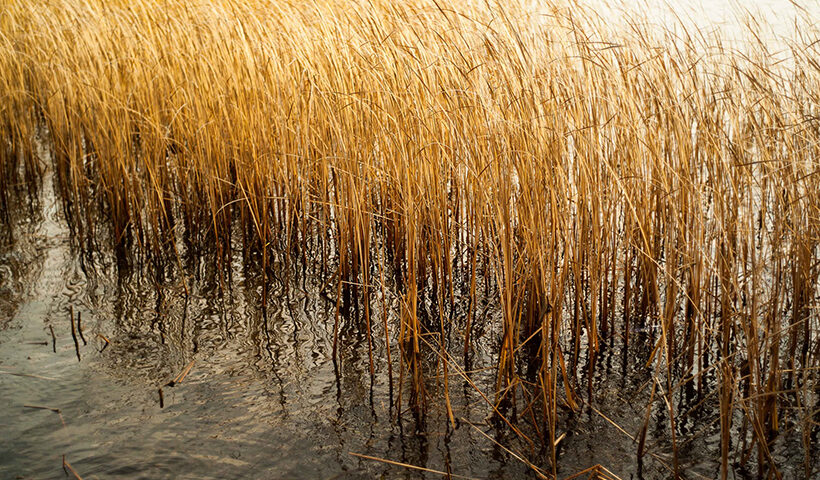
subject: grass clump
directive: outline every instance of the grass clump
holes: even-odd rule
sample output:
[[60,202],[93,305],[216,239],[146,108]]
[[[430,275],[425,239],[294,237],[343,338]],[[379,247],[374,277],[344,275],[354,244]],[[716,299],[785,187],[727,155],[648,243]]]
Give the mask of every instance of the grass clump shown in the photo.
[[[335,284],[338,312],[360,305],[373,365],[373,338],[381,328],[398,361],[399,399],[423,415],[432,370],[466,375],[480,312],[480,298],[492,298],[498,310],[495,390],[483,393],[492,410],[529,443],[546,445],[555,476],[561,412],[577,409],[592,396],[600,351],[617,343],[626,355],[638,341],[650,346],[641,358],[652,380],[652,398],[665,405],[673,451],[677,453],[676,402],[685,393],[713,399],[719,409],[723,476],[728,475],[731,455],[775,477],[781,475],[768,447],[787,422],[803,431],[807,474],[811,474],[812,439],[816,434],[820,252],[820,69],[815,31],[790,46],[790,63],[777,63],[761,41],[740,52],[695,31],[676,36],[627,29],[612,32],[579,5],[553,5],[540,16],[519,7],[485,3],[456,7],[431,0],[338,2],[55,0],[38,5],[12,0],[0,14],[0,154],[0,211],[7,212],[12,186],[34,182],[43,168],[34,155],[33,137],[46,131],[58,187],[76,237],[91,250],[105,233],[122,258],[138,256],[159,268],[178,263],[180,245],[215,244],[222,270],[230,270],[229,255],[240,238],[243,254],[268,274],[272,252],[286,252]],[[370,305],[388,289],[400,294],[400,309],[375,319]],[[444,406],[455,423],[444,384]],[[645,425],[637,452],[643,457]],[[678,475],[677,454],[669,467]]]

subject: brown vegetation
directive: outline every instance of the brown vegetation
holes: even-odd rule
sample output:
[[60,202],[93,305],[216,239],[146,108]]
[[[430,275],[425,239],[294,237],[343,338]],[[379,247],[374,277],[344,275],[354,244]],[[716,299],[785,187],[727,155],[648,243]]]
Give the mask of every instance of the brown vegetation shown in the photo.
[[[579,7],[553,7],[545,17],[487,4],[457,8],[435,0],[334,2],[90,0],[10,1],[0,12],[0,211],[7,213],[10,193],[33,182],[44,168],[33,152],[35,135],[48,138],[59,190],[76,236],[87,248],[100,248],[98,237],[107,233],[120,255],[139,255],[157,264],[178,262],[180,237],[215,244],[225,270],[233,238],[239,238],[246,258],[257,258],[265,275],[272,251],[286,252],[302,263],[315,262],[335,288],[339,312],[360,303],[369,342],[395,321],[397,338],[392,338],[404,400],[419,414],[429,407],[425,376],[436,370],[465,377],[480,295],[492,295],[500,312],[496,389],[485,396],[492,409],[528,442],[547,444],[554,476],[561,409],[578,409],[590,392],[598,352],[613,337],[627,349],[637,330],[650,330],[654,347],[643,359],[653,372],[652,398],[665,402],[674,445],[677,391],[718,394],[724,479],[733,450],[744,464],[754,455],[761,472],[780,476],[768,448],[788,415],[804,433],[808,475],[812,432],[816,429],[820,242],[820,43],[801,40],[791,47],[792,61],[777,66],[761,42],[740,53],[695,32],[657,37],[639,29],[610,33]],[[387,287],[401,294],[401,311],[372,319],[371,302],[384,298]],[[739,422],[747,434],[740,445],[729,445]],[[444,406],[454,423],[445,384]],[[504,412],[517,404],[517,420]],[[451,329],[461,341],[445,342]]]

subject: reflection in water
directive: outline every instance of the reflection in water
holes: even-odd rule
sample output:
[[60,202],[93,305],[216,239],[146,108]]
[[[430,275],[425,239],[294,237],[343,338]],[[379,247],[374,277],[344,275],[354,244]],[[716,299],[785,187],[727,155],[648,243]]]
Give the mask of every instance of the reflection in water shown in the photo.
[[[214,253],[180,249],[184,279],[173,265],[149,276],[146,271],[110,257],[77,253],[46,174],[39,203],[40,214],[15,222],[16,242],[3,248],[3,288],[13,293],[5,297],[0,350],[0,393],[9,406],[1,411],[0,470],[1,477],[50,478],[60,474],[62,454],[86,478],[430,478],[438,475],[352,456],[356,453],[460,475],[484,478],[530,478],[535,474],[505,449],[512,448],[542,467],[548,464],[549,452],[527,447],[495,418],[476,390],[451,372],[450,396],[458,422],[453,429],[442,409],[430,409],[426,417],[416,419],[390,388],[383,332],[374,326],[374,374],[371,378],[368,344],[357,309],[340,318],[338,354],[334,362],[333,349],[336,306],[318,272],[290,268],[289,274],[263,276],[256,266],[233,253],[231,278],[219,278]],[[579,385],[589,385],[585,407],[578,413],[564,412],[559,431],[565,433],[560,444],[560,473],[569,474],[599,463],[620,476],[664,477],[670,460],[669,423],[662,401],[652,403],[645,458],[639,467],[635,441],[654,390],[651,373],[639,359],[647,357],[657,334],[650,328],[638,326],[628,351],[611,335],[597,360],[599,369],[580,368]],[[679,457],[686,470],[711,477],[718,469],[719,430],[714,399],[680,388],[678,432],[689,440],[679,444]],[[474,352],[465,363],[482,392],[493,391],[496,332],[477,332]],[[70,336],[69,305],[82,314],[87,346],[81,346],[83,362],[77,362]],[[441,372],[429,371],[426,388],[434,396],[442,395]],[[778,455],[788,455],[795,439],[787,436],[777,446]],[[194,362],[189,374],[175,386],[166,385]],[[487,317],[495,314],[486,298],[478,309]],[[56,353],[51,352],[49,326],[56,331]],[[66,427],[54,413],[25,405],[59,409]],[[286,272],[288,259],[275,259],[279,271]],[[383,305],[375,303],[373,318],[381,318]],[[582,355],[574,361],[583,366],[590,360]],[[264,294],[268,299],[267,308],[260,308]],[[387,298],[388,312],[397,299]],[[512,412],[526,420],[526,412]]]
[[[183,252],[182,259],[187,276],[184,283],[173,269],[151,276],[106,256],[80,254],[73,245],[47,173],[42,190],[42,215],[33,222],[23,219],[15,224],[16,242],[3,249],[3,286],[16,294],[5,296],[0,339],[0,370],[32,376],[0,375],[0,394],[8,404],[0,413],[3,435],[0,445],[0,478],[51,478],[60,475],[63,454],[83,478],[370,478],[380,476],[422,478],[427,474],[350,456],[353,452],[465,475],[527,476],[526,469],[464,427],[452,431],[444,419],[431,415],[424,424],[417,424],[405,413],[398,422],[381,353],[376,356],[375,375],[371,381],[366,341],[354,317],[342,319],[338,365],[331,360],[335,306],[308,274],[270,277],[266,286],[252,264],[236,259],[231,279],[217,278],[212,252]],[[82,314],[84,334],[89,340],[78,363],[70,336],[69,305]],[[465,387],[462,414],[481,424],[486,408],[473,408],[479,399]],[[172,387],[167,386],[192,360],[195,364],[183,381]],[[64,429],[55,413],[25,405],[58,408],[66,422]],[[51,351],[49,325],[56,331],[56,354]],[[260,309],[263,288],[268,290],[268,308]],[[159,387],[163,390],[164,409],[159,404]],[[103,336],[112,342],[103,351]]]
[[[319,273],[286,267],[287,259],[275,259],[280,275],[264,276],[254,264],[233,253],[231,278],[219,278],[214,253],[180,249],[184,279],[172,265],[153,274],[105,255],[77,253],[46,173],[37,214],[15,222],[15,243],[4,246],[2,264],[4,296],[0,353],[0,394],[9,405],[0,412],[0,477],[49,478],[59,476],[63,454],[85,478],[439,478],[433,474],[349,455],[356,453],[464,476],[483,478],[531,478],[535,474],[505,449],[512,448],[542,467],[548,465],[548,451],[530,449],[496,419],[476,390],[451,372],[450,396],[458,421],[454,429],[441,409],[431,409],[423,419],[415,419],[390,388],[383,332],[373,335],[374,374],[371,378],[367,340],[355,308],[340,320],[338,357],[332,358],[336,307]],[[611,335],[597,360],[599,369],[580,368],[579,385],[590,385],[586,406],[578,413],[563,412],[559,473],[570,474],[599,463],[620,476],[664,477],[670,460],[669,423],[662,401],[651,404],[646,456],[639,465],[634,438],[643,421],[652,390],[651,373],[638,359],[647,358],[657,332],[637,326],[628,351]],[[680,389],[678,433],[692,440],[679,444],[679,457],[686,470],[711,477],[718,469],[719,430],[714,398],[699,398],[692,390]],[[496,332],[477,331],[473,354],[464,362],[481,391],[493,391]],[[82,346],[83,362],[77,362],[70,336],[69,305],[82,314],[87,346]],[[441,396],[440,372],[429,371],[427,389],[433,396]],[[779,444],[778,455],[787,455],[794,438],[788,437]],[[484,317],[495,315],[486,298],[478,309]],[[194,366],[179,384],[167,386],[192,362]],[[56,331],[56,353],[51,350],[49,326]],[[66,427],[53,412],[25,405],[59,409]],[[373,318],[381,318],[383,305],[373,304]],[[389,312],[398,299],[386,298]],[[590,360],[581,356],[574,360],[582,365]],[[267,294],[267,309],[259,307]]]
[[[176,259],[133,259],[79,248],[72,239],[48,171],[37,200],[21,199],[0,255],[0,394],[8,405],[0,413],[0,477],[49,478],[59,476],[63,454],[85,478],[371,478],[375,477],[434,478],[438,475],[352,456],[356,453],[459,475],[487,478],[534,478],[533,471],[506,451],[510,447],[543,468],[549,463],[549,452],[526,445],[497,419],[474,388],[455,373],[435,370],[441,363],[428,351],[425,389],[434,397],[443,397],[443,375],[448,375],[456,425],[452,426],[442,408],[417,417],[407,409],[407,389],[400,386],[395,349],[389,366],[384,329],[375,321],[372,339],[365,335],[360,305],[344,306],[345,315],[337,316],[336,292],[329,292],[325,265],[306,267],[303,259],[272,258],[270,271],[264,272],[236,234],[231,252],[202,251],[214,243],[180,235]],[[579,412],[561,411],[560,472],[565,476],[599,463],[622,477],[666,477],[672,454],[669,414],[664,402],[675,404],[678,457],[685,471],[711,478],[718,472],[719,428],[714,368],[699,377],[708,388],[694,390],[689,382],[671,398],[662,398],[665,386],[655,384],[646,363],[660,333],[652,325],[635,324],[628,349],[617,335],[607,336],[593,366],[583,350],[568,358],[585,401]],[[493,392],[498,341],[497,316],[489,281],[478,301],[472,348],[462,363],[481,392]],[[800,476],[801,449],[798,434],[785,432],[771,448],[786,477]],[[75,358],[68,317],[69,307],[82,314],[88,345],[82,346],[82,362]],[[371,305],[373,320],[398,310],[399,299],[388,294]],[[458,343],[466,311],[450,311],[446,343]],[[420,316],[435,325],[435,297],[421,303]],[[508,413],[527,422],[526,406],[511,403]],[[635,454],[645,424],[646,453],[641,460]],[[167,385],[193,365],[182,381]],[[52,327],[56,335],[55,353],[50,343]],[[463,307],[471,303],[461,298],[454,303]],[[386,334],[395,343],[397,331]]]
[[[0,391],[8,406],[0,414],[4,435],[0,445],[0,477],[49,478],[60,474],[62,454],[86,478],[371,478],[377,476],[424,478],[432,474],[351,456],[352,452],[466,476],[501,478],[533,476],[527,467],[509,456],[501,445],[519,449],[515,436],[501,428],[490,429],[487,406],[470,385],[452,386],[451,400],[460,421],[453,429],[442,412],[433,409],[421,422],[399,408],[390,387],[383,335],[374,335],[374,377],[370,375],[368,344],[355,311],[340,321],[338,361],[332,361],[335,305],[313,272],[269,276],[265,286],[258,268],[236,256],[231,279],[218,278],[213,252],[182,251],[184,281],[172,267],[152,276],[106,255],[79,253],[72,241],[48,172],[43,181],[39,215],[15,222],[16,241],[3,250],[4,285],[15,293],[5,297],[0,353],[1,371],[35,376],[0,375]],[[494,383],[492,334],[479,333],[470,365],[473,380],[486,392]],[[69,306],[82,315],[87,345],[81,347],[83,360],[77,363],[70,335]],[[579,441],[567,439],[565,470],[588,467],[588,450],[573,460]],[[611,465],[630,465],[632,445],[615,436],[615,444],[622,444],[625,459],[607,459]],[[189,374],[174,387],[166,385],[194,361]],[[438,396],[442,387],[430,371],[428,390]],[[49,326],[56,332],[56,353],[51,351]],[[53,412],[25,405],[59,409],[66,427]],[[527,452],[537,462],[543,464],[544,452]],[[260,308],[264,289],[268,291],[268,308]],[[573,428],[575,438],[584,438],[584,428]],[[373,305],[375,318],[381,318],[382,305]],[[592,417],[572,419],[574,423],[595,422]]]

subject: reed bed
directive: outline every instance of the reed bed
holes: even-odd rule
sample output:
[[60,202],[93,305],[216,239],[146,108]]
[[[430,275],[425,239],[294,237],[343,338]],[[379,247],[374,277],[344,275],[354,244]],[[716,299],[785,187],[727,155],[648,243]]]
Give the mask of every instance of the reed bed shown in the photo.
[[[727,478],[732,461],[755,466],[763,476],[782,476],[769,448],[783,427],[802,431],[807,476],[814,470],[812,440],[817,433],[820,240],[820,71],[817,32],[806,27],[789,46],[789,62],[779,61],[754,37],[742,52],[698,31],[646,32],[637,26],[614,31],[578,4],[554,4],[537,15],[520,5],[372,1],[54,0],[38,3],[10,0],[0,12],[0,203],[6,216],[12,192],[52,168],[74,235],[86,249],[114,248],[119,257],[158,269],[180,266],[180,249],[216,248],[219,271],[230,271],[230,254],[237,249],[267,277],[275,267],[272,256],[284,252],[298,265],[310,265],[335,294],[339,323],[354,310],[367,334],[372,376],[374,355],[392,355],[400,402],[421,417],[436,397],[455,424],[445,379],[467,380],[477,323],[491,321],[497,334],[495,389],[481,393],[492,411],[527,444],[546,446],[546,473],[556,476],[560,420],[591,398],[600,350],[615,343],[626,351],[637,341],[650,342],[641,360],[651,374],[653,403],[664,405],[672,444],[671,471],[678,476],[676,404],[684,393],[712,399],[720,419],[722,477]],[[44,166],[35,154],[34,137],[47,138],[54,165]],[[479,314],[480,298],[490,298],[498,314],[490,320]],[[385,292],[399,294],[400,310],[387,312]],[[644,456],[646,425],[638,435],[637,456]],[[373,346],[385,338],[386,352]]]

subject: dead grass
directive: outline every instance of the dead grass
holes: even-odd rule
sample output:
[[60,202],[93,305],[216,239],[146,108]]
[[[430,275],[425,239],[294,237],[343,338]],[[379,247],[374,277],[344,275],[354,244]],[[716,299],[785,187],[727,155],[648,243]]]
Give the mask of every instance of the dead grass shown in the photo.
[[[416,413],[425,410],[427,387],[423,352],[433,349],[445,379],[454,348],[443,340],[452,327],[461,335],[464,357],[469,357],[482,284],[502,311],[493,409],[519,401],[551,452],[554,476],[560,407],[577,408],[593,391],[592,377],[601,343],[617,336],[627,350],[638,330],[651,329],[654,347],[645,361],[658,380],[658,401],[666,401],[674,444],[676,391],[711,389],[703,373],[718,371],[724,479],[731,451],[745,461],[755,452],[760,470],[779,477],[768,446],[789,414],[809,433],[816,427],[818,284],[820,272],[820,95],[817,32],[807,30],[792,47],[793,63],[776,65],[761,43],[741,54],[695,31],[676,37],[639,30],[609,33],[595,16],[577,6],[554,6],[548,16],[528,15],[522,8],[489,4],[457,6],[430,0],[336,2],[63,0],[36,3],[11,0],[0,13],[0,168],[0,212],[6,213],[13,186],[34,182],[40,171],[31,143],[38,129],[47,129],[60,191],[76,236],[91,249],[106,232],[120,255],[142,255],[155,265],[179,263],[179,232],[215,245],[227,270],[232,238],[241,237],[246,259],[255,251],[267,276],[271,251],[285,251],[336,278],[340,312],[359,303],[371,334],[381,323],[371,318],[370,301],[384,297],[385,276],[402,297],[401,310],[383,322],[397,322],[401,385]],[[730,431],[739,417],[751,441],[730,447]],[[468,305],[457,305],[457,291],[467,288]],[[421,334],[439,332],[427,347]],[[526,368],[537,370],[534,380],[524,380]],[[804,440],[808,463],[812,435]],[[434,316],[418,312],[433,304]]]

